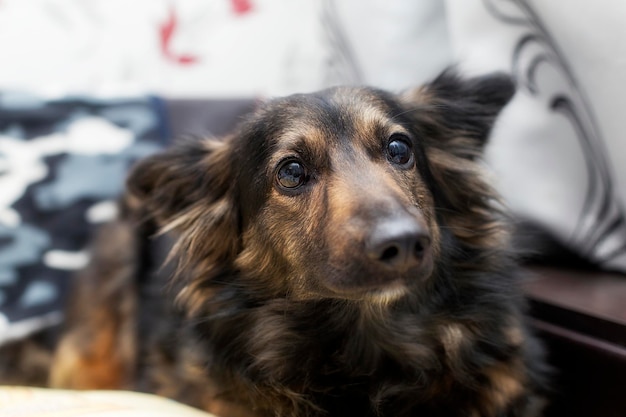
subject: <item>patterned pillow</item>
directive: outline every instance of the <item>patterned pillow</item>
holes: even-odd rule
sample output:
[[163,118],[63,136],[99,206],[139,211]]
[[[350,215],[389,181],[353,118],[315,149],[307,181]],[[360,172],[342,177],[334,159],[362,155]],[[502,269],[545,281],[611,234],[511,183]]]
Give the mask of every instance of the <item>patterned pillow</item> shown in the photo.
[[117,100],[101,100],[82,98],[43,101],[29,96],[5,93],[0,95],[0,220],[0,344],[18,338],[61,320],[61,311],[69,276],[88,262],[87,243],[94,227],[115,216],[115,200],[122,189],[126,170],[132,162],[161,148],[169,136],[165,128],[161,102],[155,99],[145,98]]
[[571,253],[604,269],[626,272],[626,145],[622,128],[626,98],[626,51],[623,24],[617,16],[626,16],[626,4],[603,0],[595,2],[561,0],[548,2],[493,0],[474,2],[447,0],[451,39],[462,68],[469,73],[483,73],[500,69],[512,73],[518,84],[518,94],[502,115],[494,133],[489,151],[489,161],[497,176],[500,188],[511,208],[523,220],[520,235],[526,246],[540,254],[547,249],[544,242],[536,240],[525,226],[531,224],[546,232],[553,240]]

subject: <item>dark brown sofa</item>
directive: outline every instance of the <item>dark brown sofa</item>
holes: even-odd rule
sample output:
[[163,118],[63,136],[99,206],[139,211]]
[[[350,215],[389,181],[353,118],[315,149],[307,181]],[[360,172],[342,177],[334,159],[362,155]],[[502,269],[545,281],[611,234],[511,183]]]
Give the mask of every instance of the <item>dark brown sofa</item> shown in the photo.
[[533,325],[547,344],[550,362],[554,368],[554,394],[546,417],[626,417],[626,277],[622,275],[596,271],[548,267],[533,268],[534,276],[527,284],[526,288],[530,301],[530,312],[533,319]]

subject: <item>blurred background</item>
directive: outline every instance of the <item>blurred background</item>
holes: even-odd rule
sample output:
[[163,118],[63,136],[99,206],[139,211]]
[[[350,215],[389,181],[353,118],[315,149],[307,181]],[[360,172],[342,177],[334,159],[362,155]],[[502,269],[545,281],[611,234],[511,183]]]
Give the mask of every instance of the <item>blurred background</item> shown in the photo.
[[448,39],[444,2],[438,1],[274,0],[106,0],[10,0],[0,2],[0,49],[3,59],[0,87],[32,91],[49,96],[61,96],[70,93],[111,96],[148,93],[176,97],[246,97],[276,95],[315,90],[331,84],[364,83],[395,89],[412,85],[417,81],[433,75],[451,61],[452,54]]
[[486,167],[516,221],[515,241],[530,261],[554,267],[529,287],[535,326],[547,340],[560,376],[555,384],[561,397],[550,416],[624,416],[626,380],[626,286],[626,95],[626,3],[622,0],[165,0],[0,0],[0,346],[4,351],[3,366],[11,366],[28,335],[48,349],[54,342],[48,336],[63,319],[63,306],[71,276],[89,261],[89,240],[98,226],[114,218],[128,168],[138,159],[170,145],[178,136],[220,136],[231,130],[242,117],[268,98],[341,84],[367,84],[397,92],[430,80],[451,64],[467,77],[501,70],[512,75],[518,92],[499,118],[487,150]]
[[278,95],[311,91],[338,84],[366,84],[398,92],[429,80],[451,64],[468,77],[501,70],[511,74],[519,90],[499,120],[487,152],[488,170],[518,220],[517,241],[541,258],[608,271],[626,273],[626,141],[623,136],[626,107],[626,3],[620,0],[419,0],[0,0],[0,345],[60,322],[68,278],[89,260],[87,245],[95,226],[115,217],[115,200],[122,191],[125,173],[135,160],[169,145],[178,135],[223,135],[260,101]]

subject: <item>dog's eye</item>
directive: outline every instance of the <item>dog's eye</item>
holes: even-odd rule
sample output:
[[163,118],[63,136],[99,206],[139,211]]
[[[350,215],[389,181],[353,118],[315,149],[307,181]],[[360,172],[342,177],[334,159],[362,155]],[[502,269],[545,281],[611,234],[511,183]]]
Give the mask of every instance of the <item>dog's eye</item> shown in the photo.
[[295,189],[303,185],[307,180],[307,173],[305,167],[298,161],[290,160],[292,161],[287,161],[281,165],[277,173],[277,181],[280,186],[286,189]]
[[395,164],[407,166],[412,163],[413,159],[413,154],[407,138],[402,135],[395,134],[391,136],[387,146],[387,152],[389,160]]

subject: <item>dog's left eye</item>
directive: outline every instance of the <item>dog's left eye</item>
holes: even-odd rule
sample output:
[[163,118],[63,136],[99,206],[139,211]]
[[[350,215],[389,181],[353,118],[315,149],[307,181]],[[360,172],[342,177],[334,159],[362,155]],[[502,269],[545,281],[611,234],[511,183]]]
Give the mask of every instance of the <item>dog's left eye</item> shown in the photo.
[[412,164],[413,158],[413,154],[408,139],[401,135],[396,134],[396,135],[391,136],[387,146],[387,153],[389,160],[395,164],[405,166]]
[[290,160],[281,165],[277,173],[277,181],[280,186],[286,189],[295,189],[303,185],[307,180],[308,176],[305,168],[299,161]]

